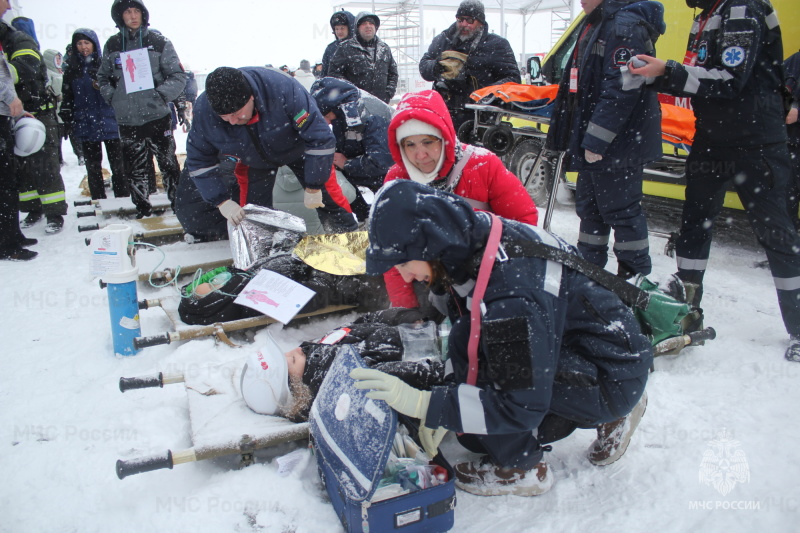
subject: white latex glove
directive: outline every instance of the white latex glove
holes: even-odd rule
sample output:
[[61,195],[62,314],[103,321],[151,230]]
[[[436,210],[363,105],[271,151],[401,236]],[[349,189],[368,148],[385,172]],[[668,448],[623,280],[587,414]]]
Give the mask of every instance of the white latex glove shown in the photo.
[[590,163],[594,163],[599,161],[603,159],[603,156],[599,154],[594,153],[588,150],[585,150],[585,157],[586,161]]
[[447,429],[440,427],[434,430],[425,426],[423,421],[420,425],[418,434],[421,443],[426,453],[432,458],[437,455],[439,446],[448,431]]
[[236,226],[241,223],[245,215],[244,211],[239,204],[232,200],[226,200],[218,206],[220,213],[229,221]]
[[371,389],[371,392],[367,393],[367,397],[372,399],[383,400],[392,408],[402,414],[419,419],[424,419],[429,405],[431,392],[427,391],[421,391],[408,385],[398,378],[378,370],[372,369],[358,368],[351,371],[350,377],[356,380],[355,387],[361,389]]
[[306,208],[313,209],[324,207],[324,204],[322,198],[322,193],[321,189],[316,190],[310,189],[305,189],[304,194],[304,204]]

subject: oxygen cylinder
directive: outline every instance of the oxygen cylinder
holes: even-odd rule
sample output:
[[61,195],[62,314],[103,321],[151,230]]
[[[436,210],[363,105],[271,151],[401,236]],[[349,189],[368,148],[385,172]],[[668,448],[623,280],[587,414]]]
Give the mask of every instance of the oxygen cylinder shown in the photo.
[[129,226],[122,224],[111,224],[93,234],[90,243],[92,254],[92,274],[101,278],[101,287],[108,288],[108,298],[113,346],[115,355],[126,356],[134,355],[139,351],[134,345],[134,339],[141,335],[137,289],[138,269],[135,265],[131,236],[133,232]]

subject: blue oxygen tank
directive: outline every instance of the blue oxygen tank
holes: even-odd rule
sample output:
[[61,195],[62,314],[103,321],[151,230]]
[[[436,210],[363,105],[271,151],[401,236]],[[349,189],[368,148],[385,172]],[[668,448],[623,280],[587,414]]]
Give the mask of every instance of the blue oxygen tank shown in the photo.
[[134,339],[141,335],[137,289],[138,270],[133,253],[132,232],[129,226],[122,224],[111,224],[98,231],[92,236],[90,244],[92,251],[92,274],[101,278],[101,286],[107,287],[112,339],[114,352],[118,356],[134,355],[139,351],[134,345]]

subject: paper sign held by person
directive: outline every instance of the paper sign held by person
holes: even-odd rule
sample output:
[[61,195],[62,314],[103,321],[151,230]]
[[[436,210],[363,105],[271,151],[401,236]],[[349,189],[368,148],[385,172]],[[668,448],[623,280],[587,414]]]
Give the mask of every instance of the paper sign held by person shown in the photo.
[[285,276],[268,270],[262,270],[248,283],[237,297],[234,302],[254,309],[285,324],[291,321],[294,317],[313,296],[315,292]]
[[154,89],[154,82],[152,74],[150,61],[147,49],[143,48],[120,53],[120,61],[125,82],[126,94],[150,89]]

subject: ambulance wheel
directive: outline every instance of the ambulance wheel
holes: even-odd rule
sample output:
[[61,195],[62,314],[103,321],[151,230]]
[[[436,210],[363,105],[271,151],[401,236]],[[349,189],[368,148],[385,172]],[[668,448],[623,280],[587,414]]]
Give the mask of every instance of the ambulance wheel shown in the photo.
[[475,128],[475,120],[468,120],[461,124],[457,132],[457,138],[462,142],[469,144],[476,144],[480,139],[478,135],[473,131]]
[[536,205],[542,208],[546,207],[552,184],[554,170],[549,158],[544,157],[534,169],[539,152],[544,148],[541,140],[528,138],[519,141],[510,155],[508,165],[509,170],[519,178]]
[[511,151],[514,145],[514,138],[513,133],[510,127],[502,125],[498,125],[490,127],[486,130],[483,136],[483,145],[497,155],[502,156]]

